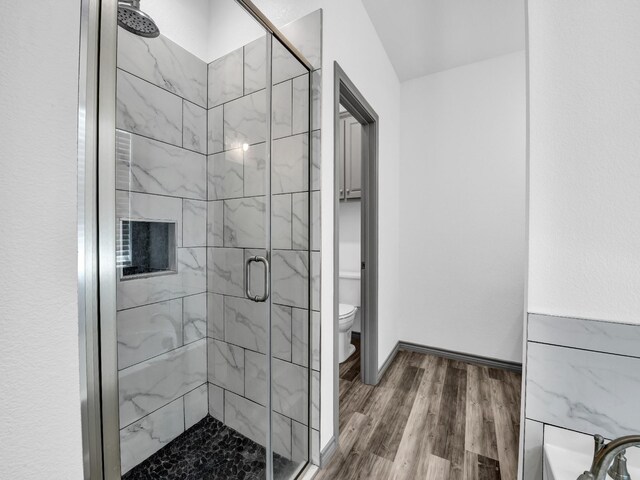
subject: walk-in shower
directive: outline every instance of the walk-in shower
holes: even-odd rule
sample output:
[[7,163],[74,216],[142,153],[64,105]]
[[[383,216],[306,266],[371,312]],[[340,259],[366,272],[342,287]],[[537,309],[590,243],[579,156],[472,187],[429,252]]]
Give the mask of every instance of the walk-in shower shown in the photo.
[[[319,378],[311,351],[312,286],[311,157],[312,104],[311,63],[249,2],[149,2],[143,14],[138,1],[103,0],[101,13],[98,178],[100,294],[100,363],[102,479],[293,479],[309,464],[313,438],[318,443],[319,414],[312,417],[311,382]],[[209,11],[178,11],[183,9],[210,8],[213,3],[231,15],[214,21],[236,21],[245,15],[232,34],[229,29],[179,24],[186,18],[213,18]],[[307,42],[311,30],[320,52],[320,14],[302,27]]]

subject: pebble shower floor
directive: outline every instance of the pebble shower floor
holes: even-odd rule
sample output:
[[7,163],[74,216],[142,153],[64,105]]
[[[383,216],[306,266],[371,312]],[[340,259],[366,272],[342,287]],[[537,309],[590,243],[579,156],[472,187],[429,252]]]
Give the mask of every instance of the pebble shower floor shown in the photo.
[[[261,480],[266,479],[265,448],[256,443],[208,415],[202,420],[143,462],[135,467],[123,476],[123,480]],[[274,469],[276,478],[291,478],[299,465],[274,453]]]

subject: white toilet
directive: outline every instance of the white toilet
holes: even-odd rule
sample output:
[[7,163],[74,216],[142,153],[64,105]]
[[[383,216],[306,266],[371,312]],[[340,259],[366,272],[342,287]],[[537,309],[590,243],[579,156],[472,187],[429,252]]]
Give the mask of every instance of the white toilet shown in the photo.
[[355,351],[355,347],[351,342],[351,335],[354,321],[358,308],[352,305],[340,303],[339,306],[339,345],[338,347],[339,363],[342,363],[348,359]]

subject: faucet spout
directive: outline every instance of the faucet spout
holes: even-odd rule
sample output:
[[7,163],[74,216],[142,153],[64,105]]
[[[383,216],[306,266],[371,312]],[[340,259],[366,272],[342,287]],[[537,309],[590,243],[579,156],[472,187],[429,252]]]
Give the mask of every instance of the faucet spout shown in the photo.
[[593,462],[590,470],[583,473],[577,480],[606,480],[607,474],[607,470],[619,454],[623,454],[628,447],[636,446],[640,446],[640,435],[632,435],[619,438],[604,446],[600,436],[595,436],[596,446]]

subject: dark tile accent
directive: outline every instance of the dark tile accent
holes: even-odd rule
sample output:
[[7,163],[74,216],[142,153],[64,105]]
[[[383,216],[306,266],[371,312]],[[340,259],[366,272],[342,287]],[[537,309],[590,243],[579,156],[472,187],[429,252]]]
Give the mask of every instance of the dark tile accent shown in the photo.
[[[266,479],[265,466],[266,453],[265,448],[256,443],[208,415],[198,423],[123,476],[123,480],[255,480]],[[290,478],[296,470],[298,464],[274,453],[274,469],[276,478]]]

